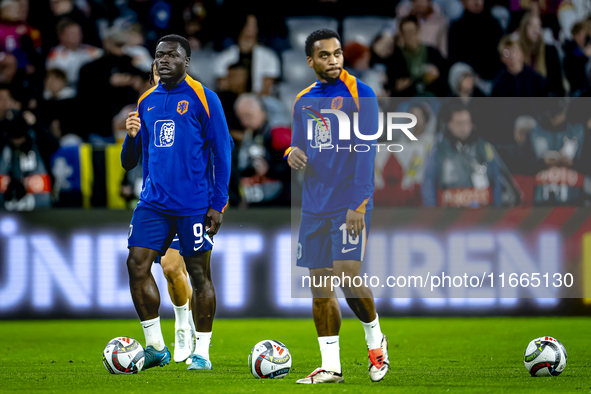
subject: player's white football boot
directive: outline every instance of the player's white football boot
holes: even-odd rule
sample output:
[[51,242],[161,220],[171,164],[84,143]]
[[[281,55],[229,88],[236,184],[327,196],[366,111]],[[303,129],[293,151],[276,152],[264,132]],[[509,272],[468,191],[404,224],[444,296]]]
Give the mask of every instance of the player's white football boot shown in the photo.
[[388,348],[389,345],[387,337],[384,334],[383,336],[380,348],[373,349],[369,350],[369,374],[370,378],[373,382],[377,382],[383,379],[389,369],[389,365]]
[[174,360],[177,363],[182,362],[188,359],[193,353],[194,347],[194,343],[193,330],[190,328],[186,329],[177,329],[175,332],[175,337]]
[[298,384],[307,384],[330,383],[343,383],[344,379],[342,373],[338,373],[331,371],[327,371],[321,368],[318,368],[305,378],[300,379],[295,382]]

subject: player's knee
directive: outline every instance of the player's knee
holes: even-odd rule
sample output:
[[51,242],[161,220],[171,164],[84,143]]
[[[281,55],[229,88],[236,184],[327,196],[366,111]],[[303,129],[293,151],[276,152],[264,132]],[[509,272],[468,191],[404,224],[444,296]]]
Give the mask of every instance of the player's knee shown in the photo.
[[338,305],[338,302],[334,296],[332,297],[318,297],[314,296],[313,301],[313,305],[314,309],[318,309],[323,310],[330,307],[335,301]]
[[358,264],[352,263],[354,264],[343,264],[335,265],[334,270],[334,275],[339,278],[340,283],[340,287],[350,287],[349,284],[353,282],[355,278],[359,276],[360,268]]
[[166,277],[167,281],[172,282],[176,280],[179,275],[179,271],[178,267],[173,264],[170,263],[170,261],[165,261],[164,256],[161,261],[164,276]]
[[334,290],[330,288],[332,287],[328,283],[327,286],[318,287],[312,288],[312,294],[315,300],[318,299],[323,299],[321,300],[328,299],[336,297],[335,296]]
[[150,269],[150,265],[137,256],[130,254],[127,260],[127,264],[128,272],[131,278],[136,278],[144,276],[149,274]]
[[193,266],[195,267],[188,268],[188,272],[191,278],[192,283],[194,288],[198,291],[203,288],[209,279],[206,274],[202,267],[198,266]]
[[175,267],[172,267],[167,265],[163,265],[162,268],[162,272],[164,276],[168,282],[172,283],[176,282],[177,273],[175,269]]

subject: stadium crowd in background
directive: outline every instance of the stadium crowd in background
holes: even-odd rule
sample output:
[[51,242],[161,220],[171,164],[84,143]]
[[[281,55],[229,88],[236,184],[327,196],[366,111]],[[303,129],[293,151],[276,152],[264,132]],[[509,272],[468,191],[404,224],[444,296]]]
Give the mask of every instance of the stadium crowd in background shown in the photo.
[[[3,140],[0,161],[0,189],[6,209],[28,209],[41,206],[108,206],[110,182],[122,183],[109,162],[111,145],[121,140],[125,115],[148,87],[154,47],[160,36],[172,33],[188,37],[193,52],[189,74],[219,94],[235,144],[230,192],[232,206],[290,205],[291,174],[280,154],[289,143],[291,103],[297,94],[315,80],[305,61],[302,34],[318,28],[333,28],[342,35],[346,69],[372,87],[379,97],[395,97],[399,108],[417,115],[417,143],[407,144],[402,154],[378,153],[376,161],[376,205],[509,206],[520,204],[547,205],[587,205],[591,200],[591,154],[587,152],[591,122],[580,99],[591,96],[591,2],[587,0],[401,0],[388,3],[369,1],[362,6],[351,0],[307,0],[279,7],[269,0],[246,2],[235,0],[0,0],[0,121]],[[133,199],[133,180],[124,179],[126,200]],[[539,98],[536,102],[523,99],[481,101],[480,97]],[[85,186],[86,166],[92,166],[94,183]],[[70,192],[77,187],[82,196],[73,199]],[[489,106],[505,116],[491,116]],[[466,167],[458,172],[450,162]]]

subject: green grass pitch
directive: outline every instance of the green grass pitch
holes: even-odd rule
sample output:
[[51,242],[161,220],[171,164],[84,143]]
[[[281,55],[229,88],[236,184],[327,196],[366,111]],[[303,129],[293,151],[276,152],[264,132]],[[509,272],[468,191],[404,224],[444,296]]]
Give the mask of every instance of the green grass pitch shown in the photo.
[[[155,368],[130,376],[110,375],[102,365],[102,350],[109,340],[117,336],[129,336],[144,342],[143,334],[138,321],[120,320],[98,321],[0,321],[0,392],[73,392],[170,393],[281,392],[337,393],[366,392],[378,393],[391,392],[417,393],[434,392],[492,393],[591,393],[590,318],[561,318],[381,318],[381,328],[390,338],[390,371],[382,382],[372,383],[367,374],[367,355],[363,329],[359,321],[348,319],[343,320],[340,340],[342,366],[345,379],[345,384],[305,386],[295,385],[295,380],[305,376],[320,365],[320,355],[312,319],[273,319],[215,320],[211,354],[214,371],[187,371],[184,363]],[[529,341],[541,335],[553,335],[564,344],[568,352],[568,362],[565,371],[559,377],[531,378],[525,369],[521,358]],[[247,366],[248,355],[253,345],[262,339],[276,339],[285,343],[292,353],[294,368],[286,378],[277,380],[260,380],[252,377]],[[174,322],[166,319],[163,323],[164,337],[172,352]]]

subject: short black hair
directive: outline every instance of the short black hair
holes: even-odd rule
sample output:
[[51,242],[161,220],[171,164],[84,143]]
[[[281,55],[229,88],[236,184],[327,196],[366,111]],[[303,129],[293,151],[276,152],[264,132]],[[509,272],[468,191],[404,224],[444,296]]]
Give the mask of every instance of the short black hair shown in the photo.
[[148,75],[149,84],[154,85],[156,84],[155,75],[157,72],[155,69],[154,64],[155,66],[155,61],[154,59],[151,65],[150,70],[150,71]]
[[410,15],[403,17],[398,24],[399,30],[402,29],[402,26],[407,23],[413,23],[418,27],[419,27],[419,23],[418,19],[415,15],[411,14]]
[[63,81],[66,81],[67,83],[67,76],[63,70],[58,68],[51,68],[53,69],[48,69],[46,72],[46,77],[53,76],[54,76]]
[[56,30],[58,34],[58,36],[62,34],[66,28],[72,25],[79,25],[79,23],[72,19],[68,17],[62,17],[58,22],[56,26]]
[[187,57],[191,57],[191,50],[190,45],[187,39],[179,35],[173,34],[168,35],[164,36],[158,40],[157,45],[157,46],[162,42],[175,42],[179,43],[181,47],[185,50],[186,56]]
[[305,44],[305,52],[307,56],[312,56],[313,48],[315,42],[326,39],[335,38],[341,42],[341,38],[335,31],[328,29],[322,29],[312,32],[307,38]]
[[460,112],[464,111],[468,111],[472,116],[470,109],[462,102],[458,99],[454,98],[441,109],[440,113],[440,117],[443,122],[447,125],[452,119],[454,114]]

